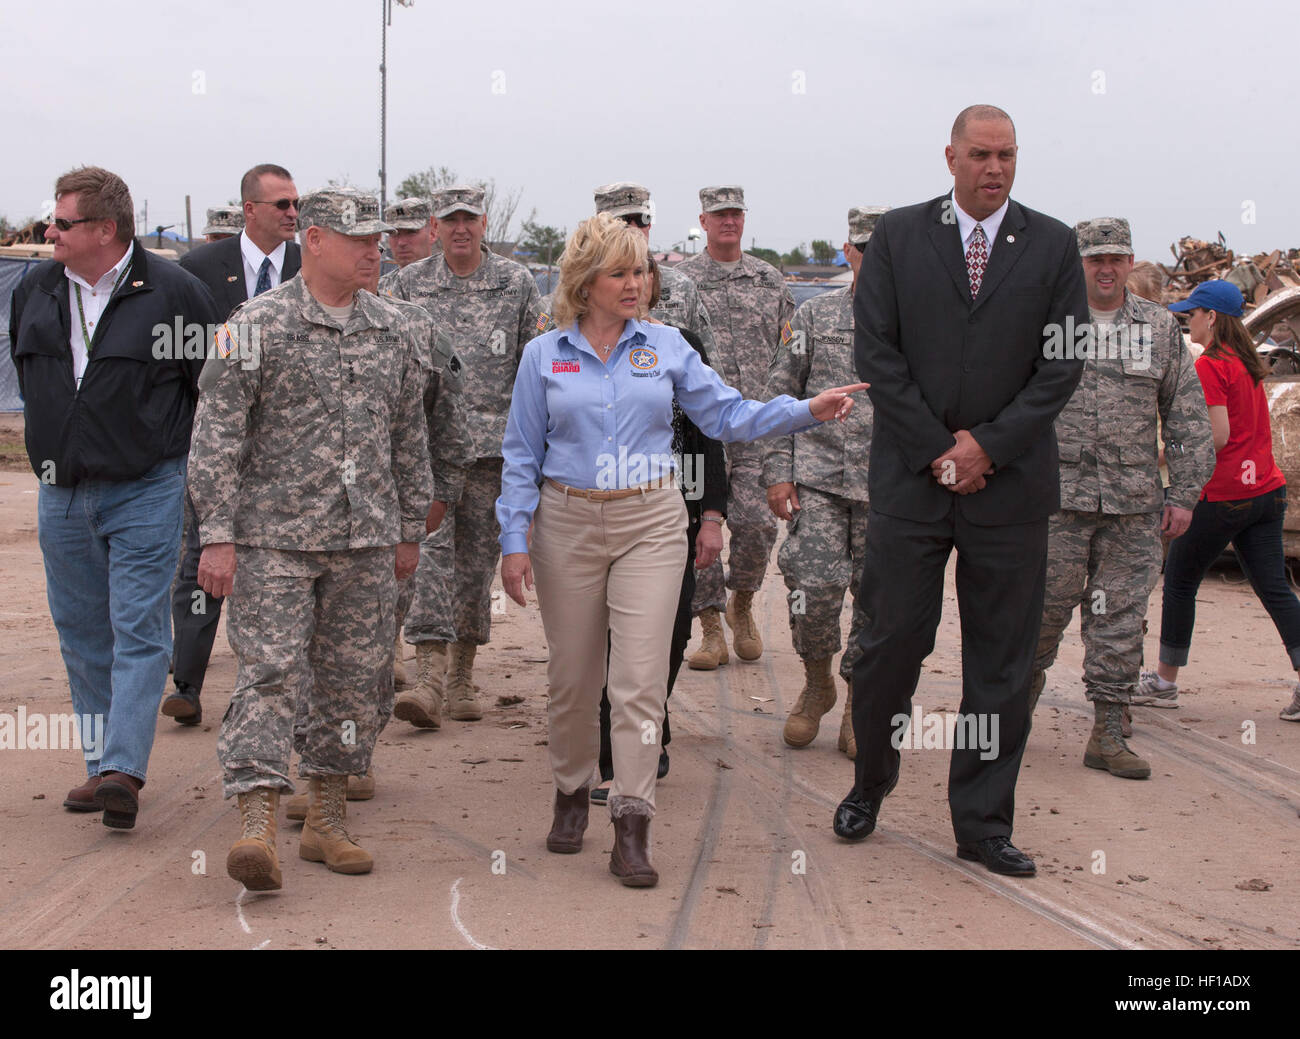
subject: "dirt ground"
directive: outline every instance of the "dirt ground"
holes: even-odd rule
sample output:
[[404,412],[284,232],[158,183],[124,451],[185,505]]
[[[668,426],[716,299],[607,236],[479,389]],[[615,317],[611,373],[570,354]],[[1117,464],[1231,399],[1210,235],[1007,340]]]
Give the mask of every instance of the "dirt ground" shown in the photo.
[[[1081,765],[1092,713],[1083,697],[1077,619],[1038,710],[1019,784],[1015,842],[1038,860],[1036,879],[1002,879],[955,858],[946,794],[947,751],[905,750],[901,783],[885,804],[877,834],[859,846],[842,843],[830,831],[833,808],[852,784],[851,764],[835,749],[839,704],[810,748],[793,752],[779,739],[784,717],[802,682],[790,644],[781,581],[773,566],[758,605],[765,655],[709,673],[684,670],[672,702],[671,773],[661,784],[653,833],[658,888],[626,890],[606,870],[612,829],[596,807],[582,854],[553,856],[544,849],[552,793],[545,742],[545,646],[538,612],[509,604],[476,675],[489,703],[521,697],[519,704],[491,706],[480,723],[448,722],[435,734],[391,722],[375,751],[379,793],[373,801],[348,805],[350,828],[377,860],[372,875],[345,878],[297,858],[298,824],[280,824],[283,891],[252,896],[224,874],[225,855],[239,828],[234,806],[222,800],[215,746],[235,670],[222,627],[204,691],[205,724],[192,730],[160,717],[139,823],[131,833],[107,830],[97,814],[67,813],[60,801],[84,774],[78,750],[8,750],[0,752],[0,948],[1089,948],[1295,948],[1300,945],[1295,899],[1300,850],[1300,726],[1276,718],[1290,691],[1285,655],[1263,610],[1234,570],[1211,574],[1202,590],[1194,657],[1178,711],[1135,708],[1134,747],[1153,762],[1150,781],[1124,781]],[[36,480],[28,470],[0,474],[0,713],[70,712],[67,682],[47,608],[35,526]],[[926,663],[916,700],[928,710],[956,710],[960,696],[958,623],[950,569],[946,610],[936,651]],[[1150,611],[1158,629],[1159,589]]]

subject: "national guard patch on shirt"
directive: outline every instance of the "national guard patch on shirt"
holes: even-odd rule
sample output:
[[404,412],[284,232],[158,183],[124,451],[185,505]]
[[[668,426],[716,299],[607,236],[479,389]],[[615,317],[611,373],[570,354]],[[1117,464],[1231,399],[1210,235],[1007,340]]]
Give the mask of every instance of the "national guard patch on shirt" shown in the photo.
[[580,373],[580,362],[577,360],[552,360],[552,374],[567,373]]

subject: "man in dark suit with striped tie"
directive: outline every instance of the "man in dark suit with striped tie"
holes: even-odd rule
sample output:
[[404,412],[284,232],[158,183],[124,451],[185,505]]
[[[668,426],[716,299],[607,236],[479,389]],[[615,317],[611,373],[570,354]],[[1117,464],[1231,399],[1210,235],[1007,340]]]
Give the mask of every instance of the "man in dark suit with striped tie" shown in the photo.
[[1081,378],[1083,360],[1050,348],[1061,337],[1087,328],[1090,316],[1075,234],[1067,225],[1009,200],[1017,156],[1015,128],[1005,111],[981,104],[958,115],[945,154],[955,189],[948,195],[883,214],[866,248],[855,294],[855,359],[858,376],[871,384],[874,423],[869,465],[870,514],[859,602],[868,616],[853,677],[853,725],[858,748],[855,785],[836,811],[833,830],[842,838],[858,841],[872,833],[882,801],[899,779],[900,746],[920,746],[919,733],[906,732],[923,660],[932,650],[942,607],[945,566],[953,548],[957,551],[956,587],[962,628],[962,699],[951,748],[949,799],[958,854],[1001,874],[1033,875],[1035,863],[1011,844],[1014,792],[1028,731],[1029,678],[1042,614],[1049,515],[1059,507],[1058,456],[1053,424]]
[[[300,269],[300,249],[295,241],[298,195],[289,170],[274,164],[260,164],[245,172],[240,187],[245,223],[244,230],[237,236],[197,247],[181,259],[179,264],[208,287],[224,320],[240,304],[294,277]],[[200,693],[219,622],[222,600],[207,595],[196,583],[197,567],[200,554],[193,508],[187,493],[184,552],[173,590],[173,692],[163,700],[161,711],[184,725],[197,725],[202,719]]]

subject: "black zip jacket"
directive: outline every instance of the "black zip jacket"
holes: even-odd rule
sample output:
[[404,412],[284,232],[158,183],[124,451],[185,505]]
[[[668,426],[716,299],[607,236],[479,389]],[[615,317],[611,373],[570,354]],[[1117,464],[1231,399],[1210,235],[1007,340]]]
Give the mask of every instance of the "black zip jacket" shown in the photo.
[[[46,482],[68,487],[89,479],[124,481],[137,479],[163,460],[187,454],[197,396],[197,381],[219,317],[208,288],[173,262],[151,255],[137,242],[125,278],[103,311],[91,341],[91,353],[79,390],[75,382],[69,339],[77,315],[71,313],[65,265],[53,260],[40,263],[21,282],[11,298],[11,352],[25,406],[25,439],[32,470]],[[178,317],[184,334],[201,326],[203,350],[192,335],[188,352],[175,340]],[[164,339],[156,326],[169,328]]]

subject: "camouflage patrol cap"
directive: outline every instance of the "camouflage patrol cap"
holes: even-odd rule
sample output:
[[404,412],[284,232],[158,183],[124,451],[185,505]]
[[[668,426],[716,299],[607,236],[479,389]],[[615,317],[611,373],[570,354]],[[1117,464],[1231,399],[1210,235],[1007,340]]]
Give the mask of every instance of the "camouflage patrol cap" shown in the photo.
[[638,215],[650,218],[652,214],[649,203],[650,193],[644,186],[631,182],[617,182],[594,188],[594,200],[597,213],[607,213],[615,217]]
[[433,212],[436,219],[444,219],[456,211],[464,211],[476,216],[483,216],[485,212],[484,202],[486,194],[482,188],[464,185],[454,185],[434,193],[432,200]]
[[1080,221],[1075,227],[1081,257],[1110,254],[1121,255],[1133,255],[1130,226],[1126,219],[1114,217],[1103,217]]
[[848,223],[849,227],[848,240],[855,245],[864,245],[870,238],[876,224],[882,214],[888,211],[889,207],[885,206],[859,206],[851,208],[848,212]]
[[243,230],[245,223],[242,206],[221,206],[206,209],[207,224],[200,233],[204,235],[215,234],[224,234],[237,235]]
[[319,226],[348,236],[359,237],[390,231],[395,228],[381,220],[378,200],[372,196],[351,188],[321,190],[305,194],[300,198],[298,226],[303,231],[312,226]]
[[726,209],[738,209],[746,212],[743,188],[738,185],[725,185],[702,188],[699,193],[702,212],[710,213]]
[[385,220],[398,230],[420,230],[428,226],[432,215],[432,204],[427,198],[411,197],[396,202],[389,206],[385,213]]

